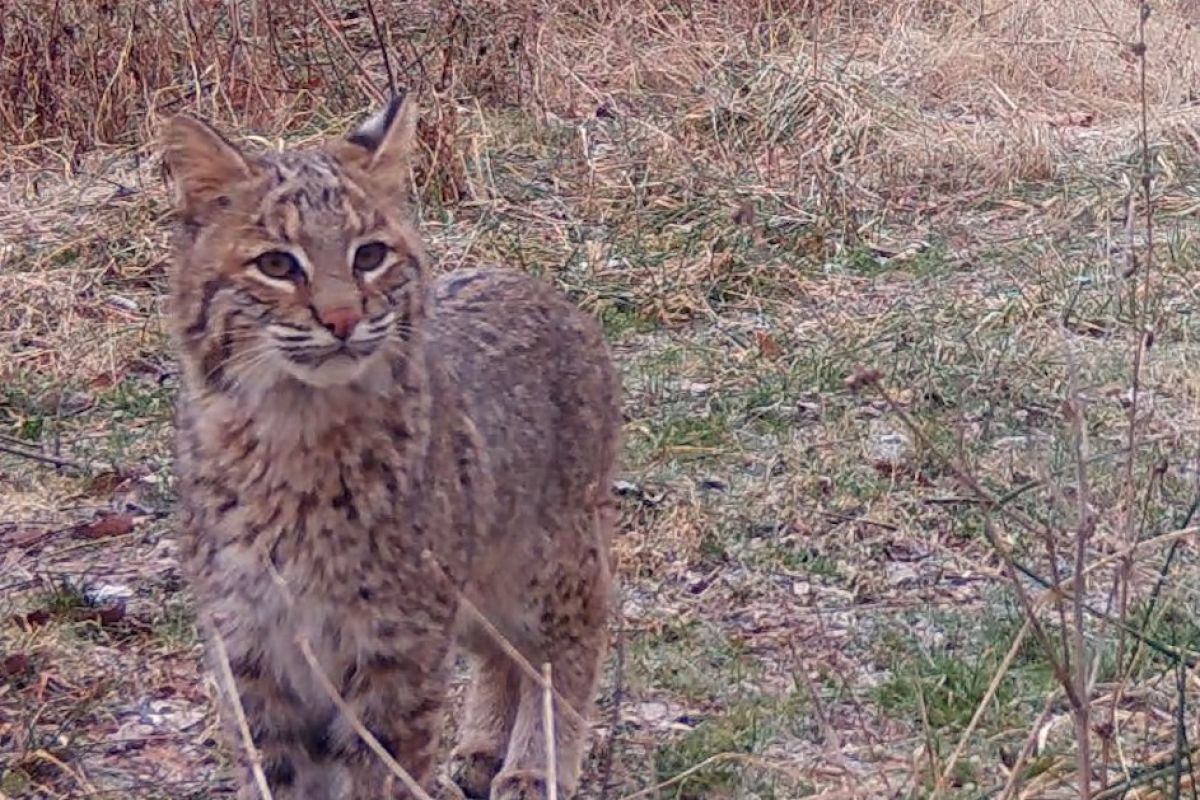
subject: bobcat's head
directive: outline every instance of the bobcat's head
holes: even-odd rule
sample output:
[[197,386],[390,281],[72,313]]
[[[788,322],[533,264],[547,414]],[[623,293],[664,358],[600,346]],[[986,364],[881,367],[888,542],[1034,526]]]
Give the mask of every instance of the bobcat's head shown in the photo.
[[171,118],[164,132],[165,162],[175,183],[180,228],[171,283],[171,321],[189,379],[220,392],[263,391],[284,380],[318,387],[346,385],[360,378],[389,346],[410,338],[421,317],[425,289],[424,256],[419,236],[408,220],[406,197],[416,121],[415,104],[400,98],[345,137],[314,148],[273,153],[247,153],[190,115]]

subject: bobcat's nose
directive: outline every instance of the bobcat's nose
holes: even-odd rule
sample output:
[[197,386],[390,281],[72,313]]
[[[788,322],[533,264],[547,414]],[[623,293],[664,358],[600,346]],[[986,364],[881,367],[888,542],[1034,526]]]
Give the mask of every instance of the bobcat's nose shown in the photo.
[[345,340],[349,337],[362,318],[361,311],[349,305],[320,311],[318,315],[319,321],[338,339]]

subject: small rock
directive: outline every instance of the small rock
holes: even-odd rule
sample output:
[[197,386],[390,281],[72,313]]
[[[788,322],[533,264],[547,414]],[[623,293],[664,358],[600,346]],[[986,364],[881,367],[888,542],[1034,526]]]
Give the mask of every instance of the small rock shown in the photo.
[[150,700],[140,713],[142,721],[159,729],[166,728],[176,731],[186,731],[203,722],[205,712],[190,704],[178,701],[156,700]]
[[138,303],[132,299],[119,295],[112,295],[108,297],[108,303],[113,306],[120,309],[133,312],[139,310]]
[[639,497],[643,494],[641,488],[636,484],[627,481],[620,480],[613,482],[613,489],[616,494],[620,496],[626,496]]
[[125,601],[134,596],[134,589],[121,584],[102,584],[85,590],[85,597],[91,605],[103,605]]
[[867,445],[867,457],[874,463],[880,463],[895,466],[905,462],[912,453],[913,449],[911,439],[903,432],[893,429],[880,422],[876,422],[871,424],[871,438]]

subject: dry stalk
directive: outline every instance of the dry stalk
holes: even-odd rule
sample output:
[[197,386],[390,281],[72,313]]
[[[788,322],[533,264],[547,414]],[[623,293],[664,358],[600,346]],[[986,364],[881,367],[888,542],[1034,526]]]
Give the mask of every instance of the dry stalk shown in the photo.
[[340,29],[332,22],[316,0],[308,0],[309,7],[337,42],[361,76],[363,89],[370,95],[375,102],[381,104],[388,100],[375,85],[374,77],[367,71],[355,49],[349,44]]
[[[543,715],[547,741],[547,780],[553,797],[557,787],[553,713],[555,699],[563,711],[576,723],[586,728],[589,723],[553,686],[549,664],[544,665],[543,670],[537,671],[463,593],[454,587],[455,592],[460,602],[505,653],[532,679],[542,688],[544,695]],[[305,660],[313,671],[323,690],[347,720],[356,733],[384,762],[392,773],[420,800],[430,800],[413,778],[386,750],[363,724],[322,669],[306,638],[299,637],[297,643]],[[264,558],[264,565],[290,607],[293,603],[291,592],[285,580],[268,558]],[[449,582],[449,577],[430,551],[426,551],[422,557],[438,573],[442,580]]]
[[613,766],[619,741],[618,733],[621,717],[621,709],[624,691],[625,637],[624,612],[624,602],[619,587],[616,593],[614,614],[616,621],[612,690],[612,701],[609,718],[609,742],[603,753],[600,771],[600,793],[599,800],[608,800],[611,784]]
[[[1138,28],[1138,40],[1131,48],[1139,66],[1139,91],[1140,109],[1139,130],[1141,165],[1140,186],[1143,196],[1146,237],[1144,258],[1141,264],[1137,263],[1136,250],[1130,247],[1128,256],[1130,263],[1127,273],[1135,278],[1135,287],[1131,297],[1133,308],[1132,372],[1130,401],[1128,411],[1127,447],[1134,448],[1139,429],[1137,424],[1143,362],[1146,350],[1152,342],[1152,332],[1146,326],[1146,311],[1151,297],[1154,251],[1153,226],[1152,164],[1148,140],[1148,112],[1145,26],[1151,12],[1149,4],[1145,1],[1139,5]],[[1131,450],[1126,466],[1125,478],[1127,486],[1132,486],[1134,464]],[[1140,270],[1142,279],[1141,298],[1136,285],[1136,274]],[[1135,214],[1129,214],[1131,229]],[[1131,513],[1127,518],[1127,524],[1132,518]]]
[[[576,721],[585,726],[587,722],[553,687],[551,667],[548,663],[538,672],[470,601],[455,589],[462,603],[496,642],[543,690],[543,724],[546,732],[547,786],[550,800],[557,796],[557,787],[553,713],[555,700]],[[297,643],[306,662],[313,671],[323,690],[347,720],[355,732],[384,762],[392,773],[420,800],[433,800],[394,759],[363,724],[322,669],[306,638],[298,637]],[[625,796],[620,800],[634,800],[656,794],[663,789],[681,782],[701,770],[716,763],[735,761],[778,772],[794,778],[790,771],[778,765],[740,753],[722,753],[713,756],[652,787]],[[294,601],[285,580],[268,558],[264,560],[267,570],[289,605]],[[424,558],[448,581],[448,576],[428,550]],[[819,797],[837,797],[841,796],[823,794]],[[264,795],[265,800],[270,800],[269,795]]]
[[998,800],[1009,800],[1017,789],[1024,765],[1033,754],[1042,728],[1051,714],[1058,699],[1056,694],[1052,693],[1045,700],[1042,710],[1027,734],[1026,739],[1021,751],[1018,755],[1009,771],[1009,774]]
[[[403,766],[399,764],[360,720],[322,669],[306,637],[299,636],[297,643],[306,662],[312,670],[323,690],[345,718],[355,732],[383,762],[417,800],[434,800],[407,771]],[[274,574],[279,574],[271,566]]]
[[[928,778],[936,787],[938,779],[935,762],[937,754],[937,748],[933,731],[928,714],[928,707],[924,691],[923,681],[918,680],[914,683],[920,717],[922,733],[924,738],[923,758],[920,760],[925,763],[923,769],[927,767],[929,774]],[[914,770],[915,778],[919,770]]]
[[[363,723],[346,701],[327,675],[313,652],[307,637],[297,636],[296,642],[305,661],[309,666],[322,689],[361,740],[382,760],[394,777],[398,778],[401,782],[417,800],[433,800],[403,766],[398,763]],[[263,562],[274,583],[283,596],[285,603],[289,608],[294,606],[293,596],[286,581],[264,552]]]
[[382,29],[372,0],[366,0],[366,6],[383,62],[388,81],[388,85],[390,96],[394,97],[398,96],[398,88],[391,62],[386,40]]
[[588,720],[573,707],[552,685],[547,683],[541,671],[535,668],[478,608],[475,604],[458,589],[430,551],[426,551],[422,556],[426,561],[453,590],[462,606],[494,641],[513,661],[523,672],[541,688],[552,692],[554,698],[573,721],[586,728],[589,724]]
[[[1145,233],[1144,257],[1139,265],[1133,238],[1135,215],[1131,197],[1126,229],[1128,267],[1125,274],[1133,280],[1132,303],[1132,370],[1127,423],[1127,448],[1136,448],[1141,434],[1139,416],[1142,372],[1147,351],[1153,342],[1154,328],[1147,321],[1147,311],[1152,299],[1154,264],[1153,175],[1149,141],[1149,128],[1147,52],[1146,25],[1151,13],[1150,4],[1144,0],[1138,5],[1137,40],[1130,47],[1138,65],[1139,140],[1141,161],[1140,186],[1142,193]],[[1123,625],[1127,618],[1133,559],[1130,553],[1113,576],[1117,598],[1117,617]],[[1138,538],[1135,521],[1136,501],[1129,495],[1124,504],[1122,527],[1126,543],[1136,542]],[[1128,493],[1134,493],[1135,451],[1130,449],[1124,464],[1124,485]],[[1117,664],[1124,664],[1127,638],[1122,629],[1118,644]],[[1119,704],[1110,705],[1110,725],[1115,735],[1119,724],[1115,711]],[[1149,486],[1142,502],[1143,510],[1149,507],[1149,490]],[[1140,269],[1141,283],[1140,298],[1137,273]],[[1123,682],[1118,691],[1123,694]]]
[[550,662],[545,662],[542,668],[542,676],[543,680],[542,693],[543,735],[545,746],[546,772],[546,782],[547,800],[557,800],[557,763],[556,752],[552,666]]
[[[847,382],[849,388],[855,391],[871,385],[920,444],[965,487],[978,497],[985,510],[999,513],[1040,538],[1054,537],[1045,525],[1035,523],[1023,514],[1008,506],[999,505],[996,499],[973,475],[954,460],[944,455],[905,409],[882,384],[878,370],[866,370],[851,377]],[[1005,573],[1057,679],[1063,686],[1073,705],[1077,703],[1074,693],[1074,683],[1063,663],[1056,655],[1049,637],[1035,614],[1034,605],[1020,579],[1015,559],[995,529],[991,512],[984,518],[984,533],[990,545],[1002,561]]]
[[[1061,581],[1046,585],[1051,591],[1037,602],[1031,601],[1018,574],[1017,563],[995,530],[991,514],[985,517],[984,529],[986,538],[999,556],[1028,623],[1070,704],[1079,741],[1076,762],[1079,797],[1091,798],[1090,708],[1085,636],[1083,628],[1084,612],[1092,613],[1120,627],[1122,631],[1147,641],[1141,633],[1130,628],[1123,619],[1112,620],[1108,615],[1090,608],[1086,602],[1087,575],[1092,570],[1087,563],[1087,548],[1094,524],[1086,478],[1086,441],[1083,437],[1083,414],[1078,393],[1073,382],[1068,414],[1072,419],[1073,454],[1077,478],[1084,477],[1079,489],[1079,523],[1075,545],[1075,568],[1068,582],[1072,591],[1073,618],[1069,628],[1063,627],[1063,637],[1070,636],[1071,642],[1064,652],[1074,651],[1073,670],[1058,658],[1049,637],[1038,620],[1037,606],[1051,596],[1058,605],[1066,599],[1062,592],[1066,588]],[[853,376],[847,383],[852,390],[871,385],[917,440],[961,483],[978,497],[985,510],[999,513],[1046,541],[1053,541],[1054,531],[1047,525],[1037,524],[1019,512],[1000,504],[967,470],[952,459],[945,456],[883,385],[878,370],[866,370]],[[1178,659],[1183,655],[1176,651],[1169,653]],[[1168,652],[1162,645],[1151,643],[1158,649]]]
[[[940,465],[973,494],[982,509],[1001,515],[1024,530],[1042,539],[1046,534],[1046,527],[1007,505],[1003,498],[998,498],[985,488],[957,462],[943,453],[889,391],[881,385],[877,371],[867,370],[852,377],[847,383],[854,390],[871,385],[914,438]],[[998,536],[989,522],[985,522],[985,536],[1004,564],[1006,573],[1011,568],[1014,576],[1020,573],[1042,585],[1052,597],[1070,589],[1074,578],[1054,583],[1034,573],[1015,560],[1010,549]],[[1190,526],[1135,542],[1103,557],[1085,568],[1086,575],[1119,559],[1132,556],[1138,550],[1151,544],[1180,540],[1200,533],[1200,525]],[[1116,627],[1164,655],[1190,664],[1195,660],[1186,658],[1185,651],[1149,639],[1127,623],[1089,605],[1081,599],[1083,611]],[[1028,595],[1018,580],[1014,585],[1019,600]],[[1044,599],[1030,606],[1040,606]]]
[[225,692],[229,699],[242,742],[243,747],[262,800],[274,800],[262,766],[261,755],[254,743],[232,671],[225,642],[215,623],[210,621],[210,628],[213,634],[213,643],[217,658],[217,662]]
[[[1115,562],[1133,558],[1136,550],[1155,544],[1177,543],[1200,535],[1200,524],[1162,534],[1132,544],[1098,559],[1093,560],[1084,570],[1087,575],[1099,571]],[[1129,624],[1092,607],[1083,600],[1078,603],[1085,612],[1135,638],[1141,646],[1149,645],[1162,655],[1184,663],[1190,666],[1196,666],[1197,659],[1188,657],[1189,651],[1177,647],[1173,648],[1152,642]],[[1076,600],[1070,585],[1074,579],[1074,575],[1067,583],[1057,584],[1045,583],[1046,592],[1033,603],[1037,610],[1060,595],[1074,603]],[[1071,590],[1071,594],[1063,595],[1063,593]]]
[[948,759],[935,788],[935,796],[947,788],[952,772],[987,708],[991,703],[1028,633],[1030,629],[1030,623],[1027,618],[1011,643],[1010,647],[991,680],[967,727],[960,738],[958,744]]
[[[798,664],[797,671],[802,677],[811,702],[813,706],[813,712],[816,717],[823,742],[834,754],[841,750],[840,738],[827,713],[824,702],[814,681],[803,666]],[[800,662],[794,646],[790,645],[793,660]]]

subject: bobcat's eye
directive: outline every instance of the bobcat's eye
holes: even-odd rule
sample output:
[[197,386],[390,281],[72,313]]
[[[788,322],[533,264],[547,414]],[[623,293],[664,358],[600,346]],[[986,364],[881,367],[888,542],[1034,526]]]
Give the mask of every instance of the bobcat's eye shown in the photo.
[[257,269],[266,277],[278,280],[290,280],[299,281],[305,276],[298,261],[292,254],[282,251],[268,251],[255,258],[253,262]]
[[389,248],[381,242],[370,242],[357,247],[353,259],[353,269],[359,273],[366,273],[378,269],[383,263],[389,252]]

